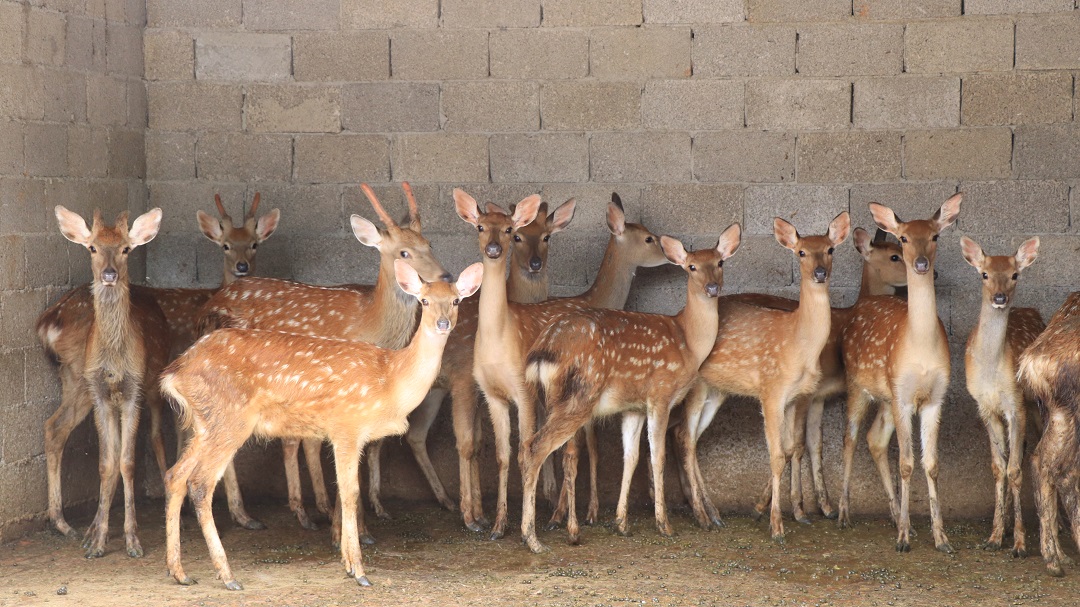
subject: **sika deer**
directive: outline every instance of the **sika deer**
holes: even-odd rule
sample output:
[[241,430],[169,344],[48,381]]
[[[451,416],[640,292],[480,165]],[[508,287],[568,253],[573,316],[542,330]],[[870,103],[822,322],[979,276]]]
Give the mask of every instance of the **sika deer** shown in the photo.
[[1021,355],[1018,362],[1020,381],[1036,398],[1045,426],[1042,436],[1031,457],[1036,503],[1040,525],[1040,548],[1049,573],[1057,578],[1064,575],[1062,563],[1072,561],[1063,553],[1058,536],[1058,518],[1059,498],[1069,518],[1074,542],[1080,548],[1080,413],[1077,406],[1080,387],[1080,292],[1073,292],[1054,315],[1045,329]]
[[[394,260],[403,259],[427,281],[448,281],[451,277],[434,257],[427,239],[422,235],[419,211],[409,185],[402,183],[409,205],[410,223],[400,227],[384,209],[369,186],[362,184],[362,189],[386,228],[382,229],[358,215],[351,216],[353,234],[362,244],[378,249],[380,256],[380,268],[375,286],[318,287],[281,279],[244,278],[220,290],[203,308],[201,323],[204,329],[223,327],[269,330],[319,337],[329,337],[369,343],[389,349],[401,348],[408,342],[416,327],[418,302],[414,298],[403,295],[393,282]],[[298,461],[299,440],[286,436],[283,447],[290,507],[305,528],[315,529],[303,506],[300,488]],[[303,443],[318,510],[329,514],[330,505],[321,469],[321,442],[313,439]],[[240,520],[245,516],[231,464],[224,479],[233,517]],[[377,442],[372,441],[368,455],[373,461],[378,459]],[[376,513],[386,515],[380,504],[375,501]],[[371,541],[365,532],[365,541]]]
[[455,284],[440,282],[426,283],[405,260],[393,261],[399,287],[421,303],[422,314],[418,328],[404,349],[384,349],[369,343],[306,336],[270,331],[224,329],[207,335],[163,372],[162,391],[172,399],[185,425],[193,430],[193,439],[166,478],[167,561],[170,574],[182,585],[195,583],[185,574],[180,561],[179,514],[189,487],[214,567],[229,590],[243,589],[232,575],[214,523],[210,502],[215,486],[236,452],[253,433],[262,437],[303,437],[330,441],[334,449],[342,517],[341,556],[347,572],[362,586],[371,586],[364,573],[357,526],[358,476],[359,459],[366,443],[406,431],[408,413],[419,404],[436,376],[446,339],[455,324],[460,299],[472,295],[479,286],[482,269],[478,263],[466,269]]
[[[792,311],[771,309],[730,301],[721,301],[719,308],[720,327],[709,355],[700,368],[701,380],[692,388],[684,407],[682,427],[677,432],[684,456],[684,472],[691,488],[691,503],[698,521],[720,521],[715,509],[707,500],[697,456],[697,441],[728,395],[751,396],[760,399],[770,460],[772,496],[779,496],[780,478],[793,451],[795,427],[793,415],[798,399],[808,399],[816,390],[822,375],[820,359],[830,333],[832,311],[829,303],[828,280],[832,266],[834,248],[847,238],[851,220],[845,210],[833,219],[826,235],[801,237],[791,224],[779,218],[774,219],[774,235],[779,243],[797,255],[801,274],[799,307]],[[779,501],[773,498],[769,523],[773,538],[782,541],[784,533]],[[793,467],[792,487],[798,486],[798,471]]]
[[[125,515],[125,543],[128,556],[141,557],[143,552],[137,536],[134,499],[135,440],[143,394],[152,416],[160,417],[161,405],[155,384],[157,374],[166,362],[169,351],[168,327],[161,309],[146,295],[130,292],[127,260],[132,249],[151,241],[158,232],[162,211],[156,208],[136,218],[129,232],[127,211],[120,213],[114,226],[104,225],[100,211],[95,211],[91,228],[81,217],[60,205],[54,209],[62,234],[69,240],[88,248],[93,275],[91,313],[79,314],[55,306],[41,316],[37,325],[45,347],[60,363],[64,398],[59,409],[46,424],[47,463],[49,492],[49,516],[57,530],[69,536],[75,533],[63,518],[60,473],[64,441],[50,430],[57,427],[74,428],[86,414],[85,402],[91,401],[98,433],[100,485],[97,515],[83,539],[87,558],[103,556],[107,539],[109,510],[119,477],[123,479]],[[154,444],[157,463],[164,469],[164,452],[159,434]],[[159,419],[153,426],[160,430]]]
[[1016,362],[1021,352],[1035,340],[1045,327],[1038,311],[1032,308],[1010,308],[1020,273],[1036,259],[1040,240],[1037,236],[1024,242],[1013,256],[986,256],[979,245],[967,237],[961,237],[961,245],[964,259],[980,273],[982,281],[982,304],[978,324],[969,336],[965,357],[966,380],[968,391],[977,402],[979,413],[988,432],[991,450],[991,466],[995,480],[995,506],[992,532],[986,546],[993,550],[1000,549],[1005,529],[1005,519],[1009,506],[1009,486],[1015,511],[1012,556],[1026,557],[1025,535],[1020,498],[1027,412],[1027,405],[1035,401],[1030,394],[1025,394],[1018,383]]
[[[901,222],[888,207],[875,203],[869,205],[877,225],[900,239],[908,277],[908,301],[890,297],[868,297],[857,303],[842,336],[841,345],[847,377],[847,429],[844,442],[844,477],[838,524],[842,527],[850,524],[850,474],[858,431],[870,403],[875,400],[880,403],[878,414],[868,433],[868,443],[890,500],[890,509],[898,528],[897,551],[910,551],[910,481],[914,468],[912,417],[917,413],[920,417],[923,466],[927,477],[934,540],[938,551],[953,552],[943,528],[936,482],[938,471],[937,442],[942,404],[949,380],[950,362],[946,332],[937,314],[934,280],[934,264],[939,233],[954,222],[960,210],[962,194],[956,194],[947,200],[931,219]],[[897,506],[887,451],[895,428],[900,450],[901,499]]]
[[575,506],[576,432],[592,419],[618,413],[636,421],[634,440],[624,443],[624,467],[616,522],[620,532],[626,534],[629,485],[637,460],[640,432],[644,419],[648,418],[651,465],[655,486],[655,518],[661,535],[672,536],[664,499],[663,478],[665,455],[665,438],[671,409],[681,401],[697,376],[697,369],[709,352],[718,327],[716,303],[723,281],[722,263],[739,248],[741,228],[735,223],[722,234],[715,249],[687,253],[679,241],[664,235],[660,243],[669,261],[680,266],[688,273],[687,304],[675,317],[614,310],[584,310],[568,314],[552,322],[538,337],[527,355],[526,377],[532,395],[544,406],[546,419],[540,431],[526,441],[523,450],[523,501],[522,536],[529,549],[537,553],[545,550],[535,533],[535,498],[538,472],[545,459],[555,450],[566,443],[568,520],[567,525],[571,544],[580,539]]

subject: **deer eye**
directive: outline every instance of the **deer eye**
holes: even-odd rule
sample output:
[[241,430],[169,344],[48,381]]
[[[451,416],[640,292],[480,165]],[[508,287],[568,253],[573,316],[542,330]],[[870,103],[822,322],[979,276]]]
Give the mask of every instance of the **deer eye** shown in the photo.
[[484,232],[485,229],[483,225],[479,225],[477,226],[478,232]]
[[908,241],[907,237],[905,236],[901,236],[900,239],[902,243],[907,243]]
[[97,252],[97,250],[95,246],[90,244],[89,249],[92,254]]
[[692,272],[696,272],[696,265],[692,264],[688,266],[688,269]]
[[512,233],[513,229],[512,227],[508,227],[505,229],[505,233],[508,234]]
[[645,238],[645,242],[650,244],[654,242],[654,238],[652,236],[648,236]]
[[251,246],[251,249],[257,249],[258,244],[257,242],[253,242]]
[[515,234],[514,237],[514,242],[521,242],[521,240],[522,240],[520,236]]
[[831,255],[832,254],[834,253],[834,247],[830,247],[827,251],[827,253]]
[[892,256],[891,254],[890,260],[894,262],[898,262],[900,261],[900,257],[898,255],[894,254]]
[[425,298],[420,300],[423,306],[428,306],[429,304],[429,300]]
[[130,251],[130,247],[125,246],[122,251],[123,254],[125,255],[129,254]]
[[403,258],[407,259],[411,257],[410,253],[406,250],[402,250],[401,252],[400,250],[400,256]]
[[454,306],[458,306],[460,302],[460,299],[456,298],[452,301],[452,305]]
[[550,236],[551,235],[544,235],[543,238],[543,242],[549,242]]
[[723,267],[724,263],[724,260],[720,260],[717,265],[717,267]]
[[804,250],[800,250],[798,253],[800,257],[804,257],[806,256],[806,252]]
[[1014,281],[1018,279],[1018,273],[1014,273],[1012,276],[1012,280],[1014,280]]
[[939,237],[938,235],[934,235],[932,238],[933,241],[937,242]]
[[230,245],[226,243],[222,245],[223,250],[228,251],[231,249]]
[[989,279],[988,278],[988,274],[985,272],[982,273],[982,278],[985,280]]

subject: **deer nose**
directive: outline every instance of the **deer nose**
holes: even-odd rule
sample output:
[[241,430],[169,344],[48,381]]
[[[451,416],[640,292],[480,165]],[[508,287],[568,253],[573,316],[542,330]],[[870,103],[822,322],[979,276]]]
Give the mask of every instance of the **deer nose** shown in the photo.
[[448,283],[453,281],[453,275],[448,272],[444,272],[439,278],[442,282],[446,282]]
[[543,265],[543,261],[537,256],[533,256],[529,261],[529,270],[534,273],[538,272],[542,269]]
[[244,274],[248,273],[249,269],[249,263],[242,261],[236,264],[236,273],[240,274]]
[[705,287],[705,292],[710,298],[714,298],[718,296],[720,291],[720,285],[715,282],[709,282]]
[[102,271],[101,276],[102,282],[106,284],[111,284],[116,282],[118,278],[118,272],[115,268],[107,267]]
[[1003,306],[1007,303],[1008,299],[1006,294],[1000,292],[993,295],[993,301],[994,305],[999,306]]
[[490,242],[485,247],[485,253],[488,257],[492,259],[496,259],[501,256],[503,251],[502,247],[499,243],[495,242]]
[[930,263],[927,257],[921,256],[914,260],[913,269],[919,274],[925,274],[929,271],[930,267]]
[[436,323],[437,329],[441,332],[446,332],[450,331],[451,325],[449,319],[445,318],[439,318]]
[[823,266],[818,266],[814,268],[812,276],[814,281],[818,283],[824,283],[828,276],[828,272]]

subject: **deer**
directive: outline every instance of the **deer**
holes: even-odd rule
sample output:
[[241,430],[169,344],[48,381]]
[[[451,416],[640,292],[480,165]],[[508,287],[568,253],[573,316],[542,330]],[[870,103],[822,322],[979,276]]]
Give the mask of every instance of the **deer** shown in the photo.
[[1080,413],[1077,409],[1078,396],[1077,379],[1080,372],[1080,292],[1073,292],[1053,316],[1043,332],[1023,351],[1018,360],[1020,383],[1034,396],[1045,424],[1043,434],[1030,458],[1034,480],[1035,502],[1039,519],[1041,553],[1050,575],[1060,577],[1064,575],[1063,563],[1071,563],[1071,559],[1063,552],[1058,535],[1058,519],[1059,499],[1069,519],[1074,543],[1080,547],[1080,442]]
[[[605,309],[587,309],[566,314],[547,326],[530,348],[526,358],[526,377],[530,394],[545,411],[545,421],[538,432],[527,439],[523,448],[523,508],[521,529],[524,542],[534,554],[547,550],[535,535],[535,499],[539,468],[553,451],[565,444],[564,460],[567,471],[567,527],[571,545],[578,543],[580,531],[576,517],[574,478],[577,457],[576,434],[592,419],[620,413],[633,422],[632,440],[624,441],[624,465],[616,521],[620,533],[627,533],[629,485],[637,460],[641,427],[648,420],[651,467],[655,485],[655,518],[660,535],[672,537],[663,490],[666,433],[671,409],[681,401],[697,377],[697,369],[709,354],[718,328],[717,301],[723,281],[723,262],[736,252],[741,242],[741,227],[736,223],[723,231],[715,248],[688,253],[680,241],[663,235],[660,244],[668,260],[686,270],[688,281],[685,308],[674,316]],[[624,440],[628,424],[624,422]]]
[[[509,216],[496,205],[488,205],[483,214],[474,198],[458,188],[454,193],[457,214],[477,229],[482,260],[485,265],[485,286],[476,305],[475,324],[468,323],[475,316],[463,314],[462,328],[449,340],[437,386],[451,391],[455,437],[458,449],[462,515],[467,528],[479,532],[487,527],[480,498],[479,465],[476,454],[480,433],[480,419],[477,413],[476,386],[480,387],[486,398],[496,434],[496,456],[499,466],[499,488],[496,517],[490,536],[493,540],[504,537],[508,518],[506,500],[510,453],[509,402],[518,406],[519,443],[533,432],[535,412],[519,409],[530,404],[524,391],[524,360],[529,346],[547,323],[565,312],[591,307],[623,307],[637,267],[656,267],[668,263],[659,245],[659,238],[642,225],[627,222],[620,198],[615,193],[607,209],[607,222],[611,236],[597,277],[590,289],[578,297],[554,298],[537,304],[519,304],[507,301],[505,275],[507,262],[505,252],[514,234],[527,224],[540,197],[531,196],[518,203],[513,214]],[[554,474],[550,473],[549,495],[554,495]]]
[[93,279],[89,290],[92,296],[90,312],[84,313],[79,306],[53,306],[40,317],[37,327],[46,351],[59,362],[63,390],[60,408],[46,424],[46,449],[50,521],[59,532],[72,538],[76,534],[63,517],[60,469],[66,433],[59,442],[55,427],[71,430],[93,409],[98,438],[100,480],[97,513],[83,540],[87,559],[104,556],[108,533],[109,512],[119,479],[123,480],[125,549],[129,557],[143,557],[143,550],[137,536],[134,497],[135,442],[142,399],[155,419],[156,441],[152,441],[158,466],[164,468],[164,449],[160,437],[161,403],[155,385],[157,374],[167,361],[170,348],[169,332],[165,316],[155,301],[144,292],[131,292],[127,263],[132,250],[154,239],[160,226],[162,211],[156,208],[136,218],[129,229],[127,211],[120,213],[113,225],[106,225],[99,210],[95,210],[91,227],[79,215],[59,205],[54,210],[62,235],[89,250]]
[[1045,327],[1039,312],[1032,308],[1013,308],[1011,304],[1022,271],[1036,260],[1040,241],[1038,237],[1026,240],[1012,256],[987,256],[975,241],[965,236],[960,238],[963,257],[979,273],[982,283],[982,298],[978,324],[969,335],[965,353],[966,382],[968,391],[977,402],[979,414],[986,428],[990,442],[991,466],[995,481],[995,504],[992,531],[985,548],[996,550],[1001,548],[1010,495],[1014,506],[1013,547],[1011,553],[1016,558],[1026,557],[1026,539],[1021,507],[1022,467],[1027,419],[1027,407],[1034,404],[1034,398],[1022,388],[1017,379],[1017,361],[1020,355],[1039,335]]
[[[850,478],[855,446],[862,421],[872,401],[879,403],[878,414],[868,432],[867,441],[889,499],[890,511],[897,526],[896,551],[910,552],[910,482],[914,467],[913,440],[913,416],[919,414],[923,467],[927,478],[934,543],[939,551],[949,553],[953,550],[944,531],[936,482],[938,471],[937,441],[943,400],[949,383],[950,363],[948,344],[944,326],[937,315],[934,270],[939,234],[954,223],[959,213],[963,194],[957,193],[948,199],[930,219],[901,222],[890,208],[874,202],[868,204],[877,226],[900,239],[908,280],[908,301],[890,297],[869,297],[857,303],[840,339],[847,383],[847,424],[844,440],[844,469],[843,490],[839,507],[838,525],[842,528],[850,526]],[[898,505],[888,461],[888,446],[895,429],[900,451],[900,499]]]
[[[700,379],[689,391],[676,434],[683,456],[683,472],[690,487],[691,504],[700,525],[723,524],[707,497],[697,455],[697,441],[728,396],[737,395],[756,397],[761,403],[771,475],[770,490],[774,497],[779,496],[781,476],[794,450],[795,411],[805,407],[818,388],[822,375],[821,358],[830,334],[832,313],[828,289],[835,248],[847,239],[850,227],[850,216],[844,210],[833,219],[824,235],[801,236],[793,225],[781,218],[774,218],[774,236],[780,245],[791,250],[800,266],[800,295],[798,307],[792,311],[767,308],[731,300],[721,301],[718,308],[720,326],[710,352],[699,369]],[[779,499],[773,499],[770,511],[770,530],[774,541],[783,542],[784,532]],[[799,470],[792,466],[792,492],[800,483]]]
[[166,556],[169,573],[183,586],[195,583],[181,565],[180,510],[189,488],[212,562],[227,590],[244,589],[232,574],[214,522],[211,504],[213,490],[237,451],[252,434],[263,438],[304,437],[332,442],[342,515],[341,556],[347,573],[361,586],[372,586],[364,571],[357,522],[360,458],[366,443],[406,431],[408,414],[421,402],[435,378],[446,341],[456,322],[459,302],[478,290],[483,270],[478,263],[466,268],[456,282],[425,282],[407,261],[398,258],[392,262],[398,288],[417,300],[422,312],[418,327],[405,347],[395,350],[360,341],[307,336],[273,331],[225,328],[205,336],[163,371],[160,388],[177,410],[184,425],[192,430],[192,438],[182,456],[166,475]]
[[[369,185],[361,183],[361,188],[384,226],[384,230],[355,213],[350,219],[353,234],[362,244],[379,250],[380,264],[376,285],[349,285],[337,287],[319,287],[282,279],[244,278],[220,290],[203,306],[200,325],[204,332],[221,327],[272,330],[318,337],[331,337],[374,344],[386,348],[400,348],[406,344],[416,327],[418,303],[415,298],[404,295],[394,283],[394,260],[401,259],[414,268],[425,281],[448,281],[451,277],[433,255],[429,241],[423,235],[418,206],[409,184],[402,182],[410,210],[408,225],[399,225],[386,211]],[[317,529],[304,509],[299,480],[298,453],[301,442],[295,437],[285,437],[283,448],[290,508],[304,528]],[[321,466],[321,441],[315,438],[302,442],[319,512],[329,514],[330,506]],[[230,464],[224,483],[234,519],[250,518],[243,510],[239,488]],[[378,461],[378,441],[368,446],[370,461]],[[373,503],[379,516],[386,516],[380,502]],[[362,525],[364,541],[370,543],[373,539]]]

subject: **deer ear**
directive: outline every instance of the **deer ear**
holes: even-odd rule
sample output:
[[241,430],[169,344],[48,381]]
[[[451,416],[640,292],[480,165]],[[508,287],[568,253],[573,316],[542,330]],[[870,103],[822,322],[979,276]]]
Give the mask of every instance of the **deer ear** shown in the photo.
[[660,244],[663,251],[668,260],[672,263],[680,266],[684,266],[687,260],[687,253],[682,243],[678,239],[665,235],[660,237]]
[[396,280],[399,286],[404,292],[419,298],[421,290],[424,284],[416,270],[410,265],[402,259],[395,259],[394,264]]
[[896,215],[890,208],[875,202],[870,202],[868,206],[876,224],[884,231],[895,235],[899,227],[899,221]]
[[221,244],[223,237],[223,228],[219,220],[200,210],[197,210],[197,219],[201,231],[207,238],[216,243]]
[[487,202],[485,205],[485,212],[491,214],[511,215],[516,205],[511,205],[511,212],[509,213],[499,205],[493,202]]
[[280,210],[276,208],[258,219],[255,230],[257,242],[265,241],[268,238],[275,232],[278,226],[280,218]]
[[957,193],[948,199],[939,209],[935,214],[933,218],[937,224],[939,231],[953,224],[960,211],[960,205],[963,197],[963,193]]
[[850,228],[850,216],[847,211],[843,211],[833,219],[829,226],[828,235],[833,245],[837,246],[843,242],[848,236]]
[[961,236],[961,244],[962,254],[968,264],[978,269],[980,269],[985,256],[981,247],[974,241],[966,236]]
[[61,231],[65,238],[77,244],[85,246],[89,246],[92,239],[92,234],[85,221],[81,216],[67,209],[61,205],[57,205],[54,210]]
[[519,229],[531,223],[535,220],[541,203],[541,196],[534,194],[520,201],[516,206],[512,217],[512,221],[515,229]]
[[1016,253],[1015,258],[1018,264],[1018,269],[1023,270],[1034,262],[1037,257],[1040,240],[1037,235],[1021,244]]
[[465,221],[473,225],[478,225],[480,213],[476,200],[458,187],[453,190],[453,196],[455,204],[455,209],[459,217]]
[[354,235],[360,242],[366,246],[377,248],[381,242],[382,237],[377,227],[370,221],[354,213],[350,218],[351,225]]
[[620,199],[617,194],[613,193],[612,200],[608,205],[607,210],[607,224],[610,232],[616,236],[620,236],[624,233],[626,220],[624,210]]
[[798,232],[794,226],[782,218],[776,217],[774,220],[774,236],[779,243],[786,248],[794,250],[797,245],[799,238]]
[[483,276],[483,265],[480,261],[471,265],[464,270],[459,277],[455,285],[461,298],[465,298],[471,296],[478,290],[481,285]]
[[128,233],[131,249],[145,244],[151,241],[157,234],[159,230],[162,217],[162,210],[159,208],[154,208],[136,218],[131,227]]
[[720,253],[723,260],[730,258],[737,250],[741,243],[741,227],[739,223],[735,223],[730,226],[720,235],[716,249]]
[[853,232],[853,239],[856,249],[864,259],[868,259],[873,249],[873,245],[871,237],[869,233],[861,227],[856,227]]
[[576,200],[571,198],[558,207],[549,218],[549,223],[552,227],[550,233],[554,234],[566,229],[573,219],[576,211]]

